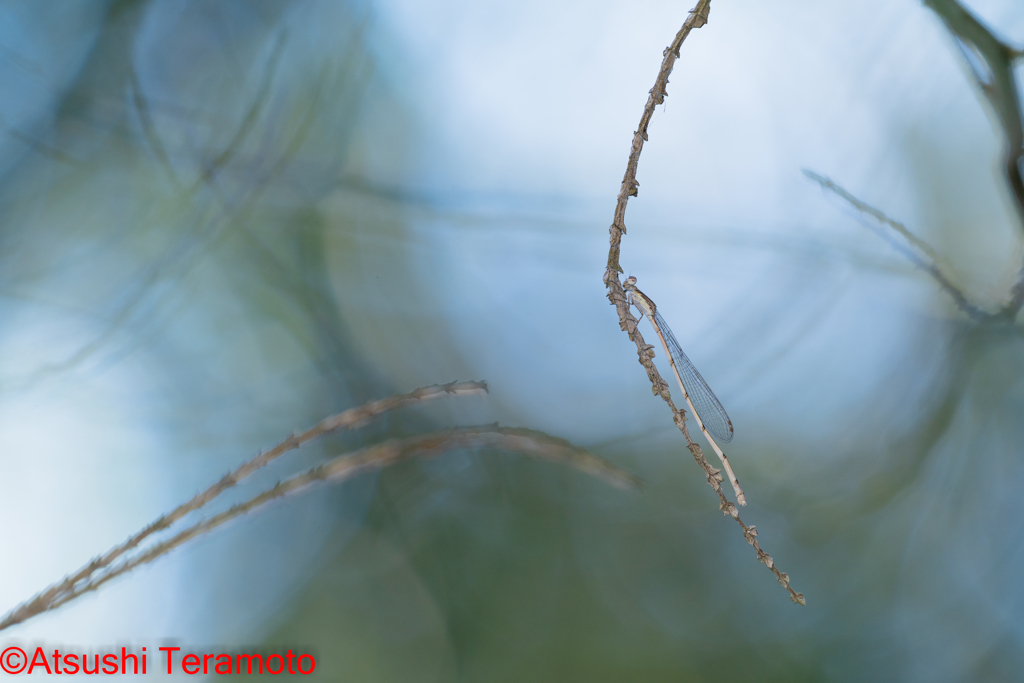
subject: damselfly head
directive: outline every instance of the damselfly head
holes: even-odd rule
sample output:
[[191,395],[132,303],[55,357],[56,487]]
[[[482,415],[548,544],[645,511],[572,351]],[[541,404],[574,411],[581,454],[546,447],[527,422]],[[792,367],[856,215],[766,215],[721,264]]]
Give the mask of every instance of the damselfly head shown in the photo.
[[623,284],[624,289],[631,290],[629,289],[634,289],[637,281],[637,278],[634,276],[629,276]]

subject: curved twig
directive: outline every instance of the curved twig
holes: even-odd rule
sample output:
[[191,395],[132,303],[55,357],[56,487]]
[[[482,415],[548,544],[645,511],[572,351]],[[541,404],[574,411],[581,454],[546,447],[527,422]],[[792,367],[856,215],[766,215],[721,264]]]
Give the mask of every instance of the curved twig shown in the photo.
[[[1023,52],[1006,44],[957,0],[925,0],[925,4],[939,16],[956,42],[970,68],[976,84],[990,105],[1005,139],[1003,170],[1013,198],[1020,229],[1024,231],[1024,130],[1024,112],[1015,72],[1015,64]],[[1011,321],[1024,305],[1024,264],[1022,264],[1017,281],[1010,293],[1010,299],[1000,312],[1001,317]]]
[[781,585],[788,591],[793,602],[804,605],[805,598],[790,586],[789,577],[775,566],[773,559],[760,548],[755,527],[745,525],[740,518],[736,507],[725,495],[721,486],[723,479],[721,472],[709,464],[699,445],[692,440],[687,429],[685,413],[675,407],[670,395],[667,382],[661,377],[652,360],[654,347],[646,343],[637,327],[637,320],[631,313],[619,275],[623,271],[619,263],[622,237],[626,232],[625,213],[629,197],[637,196],[639,184],[636,179],[638,163],[644,142],[648,140],[648,127],[656,106],[663,103],[669,78],[682,45],[692,29],[702,27],[707,23],[711,0],[698,0],[671,44],[665,50],[662,64],[643,111],[638,129],[634,133],[632,145],[610,229],[610,247],[604,278],[608,298],[617,311],[620,327],[636,345],[639,361],[647,372],[654,394],[660,396],[669,406],[675,423],[685,437],[688,449],[705,473],[708,483],[718,495],[722,511],[736,520],[741,527],[745,538],[755,549],[758,559],[772,571]]
[[280,482],[270,489],[246,501],[183,530],[172,537],[71,588],[47,601],[34,600],[15,610],[0,623],[0,630],[24,621],[40,613],[53,610],[85,594],[96,590],[110,581],[167,554],[176,548],[237,518],[264,507],[280,498],[301,494],[317,484],[343,482],[367,471],[378,470],[401,461],[416,458],[432,458],[453,450],[468,448],[487,448],[517,452],[532,457],[566,464],[625,489],[637,489],[642,484],[637,477],[565,441],[533,430],[505,428],[494,426],[452,429],[404,439],[395,439],[345,455],[339,456],[324,464]]
[[[84,581],[74,585],[66,592],[51,595],[49,600],[37,598],[14,610],[0,623],[0,630],[19,624],[40,613],[52,610],[100,587],[139,566],[150,563],[192,540],[232,520],[264,507],[278,499],[302,494],[315,484],[327,482],[339,483],[362,473],[380,469],[412,458],[434,458],[444,453],[461,449],[491,449],[520,453],[529,457],[565,464],[607,481],[615,486],[629,489],[640,488],[641,482],[639,478],[561,439],[534,430],[502,428],[496,425],[445,430],[421,436],[390,440],[335,459],[278,483],[262,494],[179,531],[176,535]],[[325,421],[306,434],[334,422]]]
[[169,513],[160,517],[123,542],[16,608],[0,622],[0,630],[48,609],[51,604],[63,604],[65,595],[75,593],[76,587],[89,583],[95,575],[124,555],[135,549],[146,539],[156,533],[166,529],[186,515],[201,508],[225,491],[285,453],[321,436],[337,430],[354,428],[383,413],[409,405],[447,396],[460,396],[479,395],[487,392],[487,382],[469,381],[423,387],[406,394],[397,395],[350,409],[321,421],[318,425],[298,435],[293,434],[273,448],[254,457]]

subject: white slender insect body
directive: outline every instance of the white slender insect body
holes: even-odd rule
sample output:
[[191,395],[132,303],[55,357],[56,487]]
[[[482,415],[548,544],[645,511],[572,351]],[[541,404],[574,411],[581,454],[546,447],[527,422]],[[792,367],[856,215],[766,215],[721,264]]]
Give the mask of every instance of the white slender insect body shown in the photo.
[[692,414],[705,437],[720,459],[733,488],[739,505],[746,505],[745,496],[726,456],[715,440],[727,443],[733,438],[733,426],[722,405],[684,352],[652,300],[636,287],[636,277],[630,276],[624,284],[629,303],[637,308],[650,322],[662,344],[675,376]]

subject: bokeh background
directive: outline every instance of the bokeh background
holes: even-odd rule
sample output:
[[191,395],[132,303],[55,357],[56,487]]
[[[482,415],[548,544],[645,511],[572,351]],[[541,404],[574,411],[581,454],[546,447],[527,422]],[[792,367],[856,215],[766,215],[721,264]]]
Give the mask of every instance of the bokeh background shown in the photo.
[[[316,654],[321,681],[1017,681],[1024,670],[1024,554],[1019,524],[1024,476],[1024,344],[1019,325],[976,325],[935,284],[869,229],[864,217],[802,175],[804,167],[830,177],[933,243],[966,293],[992,311],[1004,304],[1022,261],[1022,231],[999,167],[1003,141],[955,43],[934,13],[916,0],[713,2],[709,24],[687,39],[639,166],[640,196],[630,202],[621,262],[653,299],[732,416],[737,435],[728,452],[751,502],[742,515],[809,605],[794,606],[726,517],[649,383],[603,292],[608,230],[631,139],[663,53],[691,6],[670,0],[350,0],[140,0],[24,1],[0,5],[0,512],[4,534],[0,596],[4,611],[113,545],[261,450],[339,410],[432,383],[486,378],[489,397],[452,399],[395,414],[293,453],[213,504],[219,510],[328,457],[391,437],[494,421],[566,437],[645,479],[643,493],[626,493],[569,468],[498,452],[458,451],[296,497],[212,533],[80,600],[0,634],[4,643],[290,648]],[[1011,45],[1024,46],[1024,10],[1017,0],[971,0],[965,4]]]

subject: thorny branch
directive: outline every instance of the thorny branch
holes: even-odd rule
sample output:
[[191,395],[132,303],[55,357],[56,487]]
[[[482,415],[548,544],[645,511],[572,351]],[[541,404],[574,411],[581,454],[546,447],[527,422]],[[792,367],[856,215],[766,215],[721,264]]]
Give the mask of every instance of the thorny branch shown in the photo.
[[[520,453],[534,458],[563,463],[602,479],[619,488],[635,489],[640,487],[640,479],[566,441],[532,430],[490,426],[452,429],[403,439],[395,439],[348,454],[339,456],[319,466],[280,482],[270,489],[246,501],[184,529],[172,537],[61,593],[55,594],[47,601],[35,599],[15,610],[0,623],[0,630],[21,622],[42,612],[53,610],[138,567],[149,563],[191,540],[248,513],[261,508],[283,497],[301,494],[317,484],[343,482],[367,471],[378,470],[404,460],[416,458],[432,458],[452,450],[468,448],[486,448]],[[311,430],[308,434],[327,424],[334,424],[334,417]]]
[[660,375],[652,360],[654,347],[645,342],[637,327],[637,319],[631,314],[618,273],[623,272],[619,262],[622,236],[626,233],[625,212],[629,197],[637,196],[639,184],[636,179],[638,163],[644,142],[648,140],[648,127],[656,106],[663,103],[669,78],[682,45],[692,29],[702,27],[707,23],[711,0],[699,0],[664,54],[662,65],[643,111],[638,129],[634,133],[631,149],[615,210],[613,223],[610,228],[610,248],[604,279],[608,292],[607,296],[617,311],[621,328],[637,346],[639,361],[646,371],[654,394],[660,396],[668,405],[672,412],[674,422],[686,439],[688,449],[705,473],[708,483],[719,497],[721,510],[736,520],[742,529],[745,539],[755,549],[758,559],[772,571],[781,585],[788,591],[793,602],[804,605],[806,600],[790,586],[789,577],[775,566],[773,559],[759,545],[756,528],[745,524],[740,518],[736,506],[727,499],[721,487],[723,478],[720,472],[709,464],[699,445],[692,440],[687,429],[685,413],[676,408],[671,398],[667,383]]

